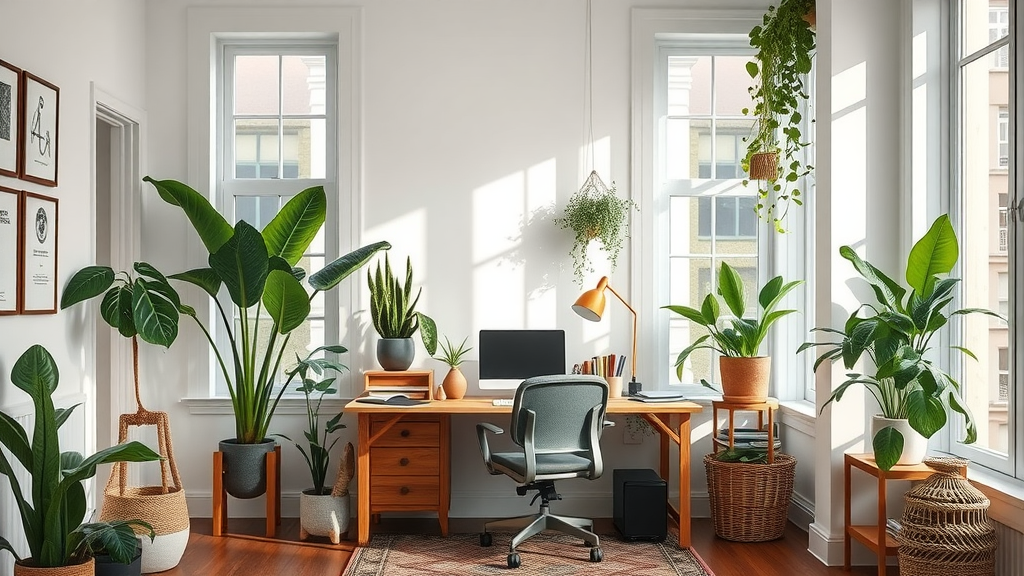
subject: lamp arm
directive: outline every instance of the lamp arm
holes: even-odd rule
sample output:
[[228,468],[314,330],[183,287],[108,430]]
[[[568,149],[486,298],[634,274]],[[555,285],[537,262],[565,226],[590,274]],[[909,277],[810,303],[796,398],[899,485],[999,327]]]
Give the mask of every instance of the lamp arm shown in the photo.
[[632,381],[636,383],[636,369],[637,325],[637,313],[622,296],[615,291],[610,285],[606,285],[606,288],[616,296],[622,303],[633,315],[632,332],[632,344],[631,371]]

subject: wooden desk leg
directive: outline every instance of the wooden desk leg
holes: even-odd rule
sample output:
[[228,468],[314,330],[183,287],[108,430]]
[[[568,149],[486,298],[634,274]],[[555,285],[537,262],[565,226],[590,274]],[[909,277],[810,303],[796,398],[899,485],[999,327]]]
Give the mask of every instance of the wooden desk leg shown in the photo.
[[358,417],[358,461],[357,465],[358,487],[358,507],[357,511],[358,533],[358,546],[367,546],[370,538],[370,450],[369,442],[370,436],[370,419],[368,414],[360,413]]
[[691,499],[690,462],[691,456],[690,433],[690,413],[679,414],[680,419],[679,426],[679,522],[679,548],[687,548],[691,546]]
[[275,491],[276,505],[276,525],[281,525],[281,456],[281,449],[280,445],[275,446],[276,460],[276,468],[275,473],[277,481],[277,490]]
[[850,532],[851,520],[851,473],[852,467],[849,461],[848,456],[844,456],[844,556],[844,571],[850,571],[851,567],[851,536]]
[[878,576],[886,576],[886,495],[887,493],[884,472],[880,472],[877,482],[878,490],[878,511],[877,526],[878,536],[877,556],[878,566]]
[[280,446],[275,446],[274,450],[266,454],[265,466],[266,480],[266,538],[273,538],[276,534],[277,519],[278,515],[277,507],[278,499],[277,495],[279,490],[278,479]]
[[442,465],[440,472],[440,499],[438,513],[438,517],[442,536],[447,537],[449,533],[449,526],[450,494],[451,487],[450,476],[450,448],[451,444],[450,433],[450,415],[442,415],[440,419],[441,427],[441,440],[439,448],[440,458]]
[[213,536],[223,536],[226,530],[227,516],[226,496],[224,492],[223,483],[223,453],[216,450],[213,454],[213,489],[212,532]]
[[[671,477],[670,470],[670,439],[665,433],[659,433],[660,449],[660,477],[668,483]],[[664,422],[671,429],[671,424],[670,420],[665,420],[660,414],[654,414],[653,417]]]

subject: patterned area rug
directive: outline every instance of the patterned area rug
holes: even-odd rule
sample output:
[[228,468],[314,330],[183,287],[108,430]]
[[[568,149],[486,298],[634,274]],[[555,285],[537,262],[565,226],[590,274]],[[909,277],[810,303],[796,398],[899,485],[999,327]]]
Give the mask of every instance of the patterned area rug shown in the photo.
[[355,551],[343,576],[432,576],[513,574],[517,576],[563,576],[576,575],[715,576],[692,549],[681,549],[669,540],[663,543],[624,542],[612,536],[601,536],[603,559],[599,564],[589,562],[589,550],[578,539],[556,533],[543,533],[528,540],[517,548],[522,564],[519,568],[509,570],[506,558],[511,534],[494,534],[492,547],[480,547],[478,534],[459,534],[448,537],[395,534],[379,534],[373,536],[369,545]]

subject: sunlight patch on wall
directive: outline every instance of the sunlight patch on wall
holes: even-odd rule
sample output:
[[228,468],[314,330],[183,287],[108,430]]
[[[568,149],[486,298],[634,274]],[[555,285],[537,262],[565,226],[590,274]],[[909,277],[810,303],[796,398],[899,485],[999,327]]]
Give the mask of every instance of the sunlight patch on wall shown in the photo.
[[[366,243],[380,239],[390,242],[392,246],[386,253],[396,276],[404,278],[407,257],[411,258],[414,286],[423,285],[428,277],[428,218],[426,208],[421,208],[396,217],[366,230],[363,238],[368,239]],[[424,290],[423,296],[416,308],[422,310],[430,310],[425,305],[429,290]],[[367,269],[376,271],[376,258],[368,264]],[[361,278],[362,286],[365,286],[365,278]]]
[[[612,183],[611,176],[611,148],[610,137],[606,136],[596,140],[591,144],[589,141],[581,147],[579,152],[580,156],[579,164],[580,168],[579,179],[581,186],[590,173],[592,169],[597,171],[604,181],[607,186],[611,187]],[[587,135],[588,140],[591,135]]]
[[832,114],[839,114],[845,109],[866,101],[867,78],[866,62],[862,62],[833,76],[832,83]]

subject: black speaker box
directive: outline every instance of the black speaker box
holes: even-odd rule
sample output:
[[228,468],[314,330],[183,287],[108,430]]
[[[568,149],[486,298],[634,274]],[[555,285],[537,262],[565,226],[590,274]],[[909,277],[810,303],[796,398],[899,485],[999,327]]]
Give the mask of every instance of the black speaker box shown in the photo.
[[625,540],[663,541],[667,534],[667,484],[655,471],[649,469],[614,469],[613,474],[613,524]]

